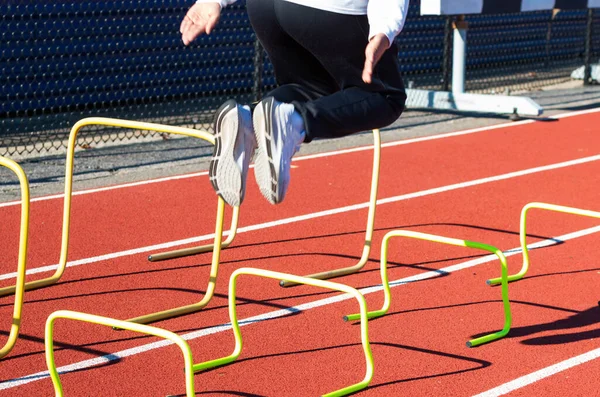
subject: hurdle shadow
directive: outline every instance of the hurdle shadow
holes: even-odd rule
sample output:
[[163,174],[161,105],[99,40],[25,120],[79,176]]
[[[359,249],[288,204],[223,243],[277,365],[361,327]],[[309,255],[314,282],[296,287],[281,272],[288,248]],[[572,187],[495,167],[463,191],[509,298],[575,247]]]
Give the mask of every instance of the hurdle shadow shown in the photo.
[[[60,347],[54,351],[70,349],[87,353],[93,354],[110,356],[110,354],[99,350],[88,348],[88,346],[97,346],[120,342],[133,341],[154,338],[152,335],[140,335],[130,337],[99,341],[90,342],[86,344],[76,346],[55,341],[55,345]],[[274,308],[278,310],[284,310],[288,311],[285,315],[281,315],[273,319],[268,318],[260,321],[261,322],[278,319],[291,317],[299,314],[302,312],[290,306],[271,303],[267,301],[250,299],[242,296],[236,296],[236,301],[241,302],[236,304],[237,307],[252,304]],[[197,331],[223,325],[220,321],[218,324],[205,325],[201,327],[196,327],[189,329],[181,329],[173,331],[179,334],[188,332]],[[13,355],[4,360],[5,361],[12,359],[25,357],[44,353],[44,350],[17,355]],[[44,339],[26,335],[22,338],[28,340],[44,345]],[[203,310],[205,312],[210,310],[225,309],[229,307],[225,303],[224,305],[207,308]],[[228,300],[227,296],[223,294],[215,294],[213,295]],[[0,335],[3,334],[9,335],[4,331],[0,331]],[[114,292],[104,292],[100,294],[112,293]],[[306,296],[311,296],[315,294],[306,294]],[[281,299],[289,299],[287,296]],[[198,293],[194,289],[193,293]]]
[[[470,302],[448,305],[411,309],[396,311],[393,312],[391,311],[382,316],[369,319],[369,322],[380,321],[383,319],[393,316],[403,315],[408,313],[423,312],[446,309],[471,306],[483,304],[496,303],[502,304],[504,302],[501,300],[483,300],[485,301]],[[351,324],[354,326],[356,325],[360,325],[360,322],[354,320]],[[491,332],[487,332],[476,336],[477,337],[483,336],[488,334]],[[410,283],[413,284],[412,280]]]
[[[511,327],[510,331],[504,338],[516,338],[528,336],[547,331],[556,331],[586,327],[596,324],[600,324],[600,305],[595,305],[583,311],[579,311],[560,307],[518,300],[511,300],[511,304],[520,305],[525,305],[569,313],[571,315],[566,318],[546,323],[520,327]],[[545,336],[537,338],[532,338],[521,342],[522,344],[531,345],[547,345],[568,343],[596,337],[600,337],[600,328],[594,330],[584,331],[576,333],[557,335]],[[485,301],[470,302],[451,305],[438,306],[405,310],[397,311],[389,313],[381,317],[368,320],[371,321],[377,321],[387,317],[419,312],[470,306],[495,303],[502,304],[502,300],[483,300]],[[494,331],[488,331],[472,335],[471,338],[477,338],[488,334]],[[598,269],[591,269],[588,271],[595,271]],[[358,324],[353,321],[353,325]]]
[[[559,272],[549,273],[534,275],[528,275],[522,278],[517,280],[511,281],[511,284],[522,283],[538,278],[550,277],[557,276],[572,274],[587,273],[587,272],[600,271],[600,268],[593,268],[591,269],[578,270]],[[499,285],[493,285],[494,288]]]
[[[529,336],[548,331],[560,331],[573,330],[600,324],[600,306],[595,305],[585,310],[580,311],[562,319],[550,322],[528,326],[520,327],[511,328],[512,337],[518,337]],[[532,346],[551,345],[571,343],[600,337],[600,327],[595,329],[564,334],[548,335],[529,338],[520,343]]]
[[[150,287],[148,288],[134,288],[70,295],[61,295],[61,297],[37,299],[38,300],[30,299],[24,304],[29,304],[102,295],[117,293],[166,290],[195,294],[204,294],[206,291],[181,288],[174,288]],[[141,275],[147,275],[153,273],[162,273],[172,271],[179,271],[187,269],[195,269],[210,266],[209,262],[204,264],[146,270],[108,275],[88,277],[76,280],[70,280],[58,283],[48,287],[50,288],[89,281],[104,280],[123,277]],[[304,252],[301,253],[274,255],[225,261],[221,261],[220,265],[242,263],[246,263],[254,261],[262,261],[274,259],[280,259],[309,256],[324,256],[338,259],[359,260],[357,256],[319,252]],[[391,261],[387,263],[390,268],[406,267],[417,270],[434,271],[438,271],[438,269],[424,267],[425,264],[439,262],[437,261],[429,261],[412,265]],[[309,294],[287,295],[285,297],[265,298],[262,302],[313,296],[319,296],[330,295],[336,292],[317,292]],[[448,258],[439,261],[457,260],[478,257],[476,256],[468,256],[466,257]],[[363,270],[361,273],[365,273],[379,271],[378,267],[377,269]],[[0,308],[12,305],[7,303],[5,304],[0,304]],[[370,262],[379,263],[379,259],[374,259]],[[216,296],[227,297],[220,294],[214,294]],[[447,275],[444,271],[439,275]],[[254,301],[251,303],[256,303],[260,301]]]
[[[188,265],[184,266],[162,267],[158,269],[138,271],[108,275],[88,277],[83,279],[62,281],[47,288],[52,288],[57,286],[96,280],[106,280],[111,278],[150,274],[189,269],[194,269],[211,266],[210,261],[202,264]],[[220,265],[232,264],[244,262],[257,261],[262,261],[270,259],[275,259],[290,258],[300,256],[326,256],[338,259],[345,259],[356,261],[360,259],[358,256],[321,252],[303,253],[275,255],[240,259],[220,262]],[[424,224],[416,224],[401,226],[394,226],[374,229],[378,232],[383,232],[397,229],[414,228],[434,226],[449,226],[475,229],[514,235],[518,236],[520,233],[510,230],[458,223],[426,223]],[[302,241],[358,234],[363,234],[364,230],[287,239],[282,239],[273,241],[252,243],[234,246],[226,249],[228,250],[242,249],[244,248],[291,242],[296,243]],[[417,270],[436,271],[439,269],[424,267],[428,265],[456,260],[473,259],[486,255],[480,254],[478,255],[473,255],[449,258],[416,263],[404,263],[389,261],[387,265],[391,268],[398,267],[405,267]],[[531,234],[527,236],[533,238],[546,239],[553,240],[550,237]],[[379,271],[378,267],[377,269],[372,269],[362,270],[359,274],[370,272]],[[379,262],[379,258],[373,258],[368,261],[375,263]],[[562,241],[554,239],[555,245],[563,244]],[[44,300],[36,301],[30,300],[25,303],[31,303],[43,301]],[[78,295],[73,295],[68,298],[74,298]],[[196,293],[202,291],[189,291]],[[124,290],[114,292],[126,292]],[[0,308],[6,305],[0,304]],[[291,296],[288,298],[293,298],[296,296]]]
[[[209,391],[197,392],[196,391],[195,396],[208,394],[213,395],[239,396],[242,397],[268,397],[265,395],[255,394],[229,390],[225,391],[221,390],[222,391]],[[184,394],[169,396],[167,397],[186,397],[185,393]]]
[[[493,365],[488,361],[466,356],[449,353],[420,347],[384,342],[370,342],[371,347],[376,346],[380,346],[389,347],[401,350],[405,350],[468,362],[476,365],[475,367],[435,374],[397,380],[379,384],[371,384],[357,393],[364,391],[395,384],[454,375],[483,369]],[[283,352],[238,359],[232,365],[239,363],[253,361],[268,358],[290,356],[319,352],[330,350],[363,346],[359,343],[354,343],[350,344],[345,344],[329,347],[292,351],[294,352]],[[230,393],[225,391],[202,391],[195,394],[200,395],[215,393]],[[234,395],[249,396],[257,396],[253,394],[247,394],[239,392],[234,392]],[[203,371],[202,373],[218,370],[218,367]],[[185,397],[185,394],[181,394],[172,397]],[[201,373],[195,375],[201,377]]]
[[[96,343],[92,343],[84,345],[75,345],[68,343],[58,341],[54,341],[55,349],[56,352],[66,350],[71,350],[94,355],[99,356],[106,356],[117,362],[121,360],[119,357],[115,356],[108,352],[89,347],[87,346],[96,345]],[[26,353],[11,355],[3,359],[3,363],[20,358],[23,358],[39,354],[45,354],[45,349],[40,351],[30,352]],[[36,337],[31,335],[20,333],[19,339],[30,341],[44,346],[44,338]],[[4,335],[8,336],[8,332],[4,331],[0,331],[0,335]],[[114,340],[106,342],[107,343],[119,342]],[[9,379],[0,379],[0,383],[7,380]],[[104,365],[98,365],[99,367]]]
[[405,345],[382,342],[372,342],[371,345],[378,345],[424,353],[435,355],[440,357],[449,358],[476,364],[474,367],[431,375],[426,375],[392,381],[369,386],[364,390],[370,390],[395,384],[399,384],[409,382],[437,378],[465,373],[484,369],[492,365],[490,361],[449,353],[423,348]]
[[[592,326],[600,323],[600,306],[595,305],[585,310],[581,311],[523,301],[510,300],[512,304],[518,304],[532,306],[565,312],[569,314],[566,318],[544,323],[518,327],[512,327],[506,338],[518,338],[529,337],[542,332],[572,330]],[[520,344],[537,346],[563,344],[577,342],[583,340],[600,337],[600,328],[577,332],[572,332],[567,334],[549,335],[529,338],[520,342]],[[472,337],[476,337],[487,334],[484,332]]]
[[[390,226],[386,227],[375,228],[373,232],[386,232],[399,229],[416,229],[426,227],[444,226],[471,229],[482,231],[486,231],[517,236],[520,236],[520,232],[518,231],[469,224],[448,222],[442,222],[440,223],[426,223],[403,225]],[[302,237],[285,239],[274,240],[234,245],[227,248],[228,251],[238,249],[284,243],[294,243],[311,240],[326,238],[340,237],[361,234],[365,234],[363,230],[353,231]],[[557,245],[563,244],[564,242],[553,237],[527,233],[528,238],[536,238],[542,240],[551,240]]]
[[[406,128],[441,123],[446,123],[453,120],[458,120],[466,118],[479,118],[505,120],[510,120],[512,115],[513,114],[502,114],[490,112],[482,112],[466,111],[455,109],[442,109],[420,108],[410,108],[409,112],[417,112],[423,114],[433,114],[442,115],[457,116],[450,119],[447,119],[431,121],[418,122],[402,125],[402,128]],[[546,122],[554,122],[560,120],[554,117],[538,116],[530,116],[518,115],[518,120],[532,120]],[[380,131],[394,130],[401,126],[396,126],[392,128],[384,128]]]
[[[164,291],[183,292],[190,293],[195,295],[200,294],[205,294],[205,291],[182,288],[172,288],[151,287],[147,288],[136,288],[89,293],[73,295],[63,296],[52,298],[46,298],[38,300],[31,300],[26,303],[44,303],[59,300],[81,298],[87,298],[95,296],[100,296],[112,294],[137,292],[150,291],[154,292],[159,291]],[[238,300],[245,302],[238,305],[251,304],[257,304],[271,308],[292,310],[289,306],[281,305],[274,303],[270,303],[270,300],[256,300],[237,296]],[[216,293],[213,296],[227,299],[227,295]],[[306,294],[306,296],[312,296],[315,294]],[[227,307],[227,305],[223,305],[222,307]],[[285,297],[285,299],[289,299],[289,297]]]

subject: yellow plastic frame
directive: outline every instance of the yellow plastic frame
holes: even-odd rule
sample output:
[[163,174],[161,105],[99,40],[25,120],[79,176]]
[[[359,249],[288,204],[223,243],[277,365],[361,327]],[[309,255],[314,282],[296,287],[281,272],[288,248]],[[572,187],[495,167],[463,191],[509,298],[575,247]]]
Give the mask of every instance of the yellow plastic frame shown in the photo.
[[[506,258],[502,251],[491,245],[470,241],[405,230],[395,230],[387,233],[382,240],[381,253],[380,271],[384,292],[384,304],[380,310],[372,311],[368,313],[368,318],[375,318],[385,315],[389,309],[391,304],[391,293],[387,273],[387,262],[389,241],[395,237],[404,237],[429,241],[450,245],[459,246],[478,249],[490,252],[497,256],[501,263],[502,275],[501,279],[502,287],[502,297],[504,309],[505,322],[502,330],[495,333],[489,334],[466,342],[468,347],[473,347],[499,339],[507,335],[511,326],[512,320],[509,297],[508,298],[507,263]],[[361,314],[351,314],[343,318],[348,321],[353,321],[359,319]]]
[[[54,274],[49,277],[34,281],[25,283],[25,291],[44,287],[55,284],[62,276],[65,270],[67,263],[71,210],[74,158],[77,136],[83,126],[98,125],[152,131],[186,136],[201,139],[214,145],[214,136],[207,132],[187,128],[150,123],[116,119],[94,117],[80,120],[73,126],[69,138],[66,161],[64,203],[61,248],[59,264]],[[224,212],[224,201],[219,197],[218,202],[214,244],[206,246],[210,248],[217,247],[213,251],[209,282],[205,296],[201,301],[193,304],[146,315],[128,320],[133,322],[148,323],[170,318],[199,311],[209,303],[214,293],[222,244],[222,239]],[[14,293],[17,285],[4,288],[0,291],[0,297]],[[232,228],[236,228],[238,210],[234,210],[234,215],[232,221]],[[233,231],[230,239],[235,232]]]
[[[370,195],[369,208],[363,250],[359,262],[353,266],[319,273],[306,276],[317,279],[327,279],[352,274],[361,270],[367,262],[370,254],[372,237],[373,235],[379,178],[381,151],[381,141],[380,132],[377,128],[373,130],[374,146],[374,151],[372,177]],[[207,245],[203,246],[182,249],[160,253],[149,256],[149,261],[158,261],[182,257],[206,252],[212,249],[212,245]],[[222,248],[229,246],[235,237],[237,229],[237,222],[239,214],[239,208],[235,207],[233,212],[230,233],[226,241],[222,243]],[[283,287],[289,287],[296,284],[282,280],[279,283]]]
[[[67,150],[62,234],[59,264],[54,274],[49,277],[25,283],[25,290],[31,290],[55,284],[62,277],[67,264],[73,177],[73,165],[77,135],[83,126],[98,125],[152,131],[187,136],[202,139],[214,144],[214,136],[207,132],[187,128],[150,123],[108,118],[93,117],[80,120],[73,127],[71,131]],[[215,239],[213,244],[150,255],[149,260],[156,261],[186,256],[213,250],[211,267],[207,291],[202,300],[196,303],[145,315],[129,319],[128,321],[146,324],[199,311],[209,303],[214,293],[215,288],[221,249],[228,247],[236,236],[239,216],[239,207],[234,207],[229,235],[227,239],[222,241],[224,211],[224,202],[219,196],[215,232]],[[374,153],[372,178],[368,216],[362,255],[358,263],[350,267],[309,275],[305,277],[319,279],[327,279],[355,273],[361,270],[367,262],[369,258],[374,227],[380,165],[381,149],[380,131],[376,129],[373,131],[374,141]],[[0,297],[14,293],[17,285],[0,289]],[[279,284],[286,287],[296,284],[282,279]]]
[[19,180],[21,193],[21,211],[20,234],[16,284],[8,287],[0,288],[0,297],[15,292],[15,298],[13,308],[13,318],[9,336],[6,343],[0,350],[0,359],[6,356],[13,348],[18,338],[21,323],[21,319],[24,296],[28,240],[30,195],[28,179],[22,168],[14,161],[4,157],[0,156],[0,165],[9,169],[15,173]]
[[56,397],[61,397],[64,395],[61,381],[56,366],[54,352],[53,331],[56,320],[61,318],[90,323],[151,335],[172,341],[175,344],[181,349],[184,359],[186,386],[186,397],[196,397],[194,385],[193,359],[191,349],[185,340],[175,333],[155,327],[142,324],[138,324],[126,321],[84,313],[66,310],[60,310],[50,314],[46,322],[45,329],[45,353],[47,366],[53,383]]
[[[600,218],[600,212],[546,203],[536,202],[532,202],[524,206],[521,212],[520,221],[520,243],[523,256],[523,264],[521,269],[518,273],[508,276],[508,282],[516,281],[522,279],[528,271],[530,263],[529,253],[526,241],[527,234],[526,233],[526,220],[529,209],[539,209],[576,215],[595,218]],[[492,285],[496,285],[501,282],[501,278],[496,278],[488,280],[488,284]]]
[[373,357],[370,348],[368,333],[368,322],[366,301],[361,293],[355,289],[346,285],[329,281],[322,280],[266,270],[253,268],[240,268],[233,272],[230,278],[228,298],[230,319],[234,333],[235,341],[235,348],[231,355],[221,358],[193,365],[193,370],[196,372],[230,363],[236,360],[240,355],[242,348],[242,339],[237,317],[236,304],[236,280],[241,275],[252,275],[260,277],[283,280],[298,284],[309,285],[322,288],[344,292],[351,295],[358,301],[360,309],[361,331],[361,338],[366,364],[366,374],[362,381],[352,385],[323,395],[325,397],[334,397],[346,395],[360,390],[366,387],[371,381],[374,371]]
[[[372,176],[367,224],[362,254],[359,262],[352,266],[308,275],[306,277],[317,279],[328,279],[353,274],[359,272],[365,265],[368,261],[371,249],[375,218],[380,170],[381,148],[381,141],[380,130],[373,129],[374,147]],[[289,287],[297,284],[282,280],[279,284],[283,287]]]
[[366,363],[366,374],[362,381],[335,391],[325,394],[326,397],[334,397],[346,395],[363,389],[368,386],[373,376],[374,370],[374,364],[368,336],[368,322],[366,302],[362,294],[352,287],[337,283],[276,272],[251,268],[239,268],[231,275],[229,286],[229,313],[235,340],[234,352],[229,356],[193,365],[192,351],[186,341],[175,333],[151,326],[84,313],[65,310],[56,311],[47,318],[45,329],[45,352],[47,365],[54,387],[56,397],[63,397],[63,390],[55,360],[54,352],[53,331],[56,320],[60,318],[85,322],[157,336],[171,341],[181,349],[184,359],[184,365],[186,384],[186,397],[195,396],[194,373],[211,368],[231,363],[239,357],[242,349],[242,338],[236,310],[236,280],[241,275],[251,275],[281,280],[288,280],[300,284],[304,284],[343,292],[351,295],[358,301],[361,315],[361,340]]

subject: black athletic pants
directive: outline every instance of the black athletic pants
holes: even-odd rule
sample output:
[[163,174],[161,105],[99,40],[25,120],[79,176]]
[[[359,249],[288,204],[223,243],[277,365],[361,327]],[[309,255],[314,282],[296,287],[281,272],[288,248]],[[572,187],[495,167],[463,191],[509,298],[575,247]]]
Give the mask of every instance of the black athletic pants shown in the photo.
[[247,0],[247,10],[255,33],[265,49],[273,65],[278,87],[265,96],[271,96],[280,102],[293,103],[296,109],[304,117],[306,132],[305,143],[317,137],[339,137],[362,131],[384,127],[396,121],[404,109],[406,96],[399,68],[398,47],[394,44],[386,51],[374,70],[371,84],[364,83],[362,78],[369,28],[367,15],[347,15],[325,11],[280,0]]

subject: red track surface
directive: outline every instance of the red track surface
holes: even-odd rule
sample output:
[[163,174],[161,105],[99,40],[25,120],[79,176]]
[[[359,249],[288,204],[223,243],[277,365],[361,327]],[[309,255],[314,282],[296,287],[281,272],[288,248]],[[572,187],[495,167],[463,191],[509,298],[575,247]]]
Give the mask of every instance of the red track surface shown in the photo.
[[[368,324],[375,364],[375,377],[361,396],[471,396],[568,359],[600,348],[599,263],[595,251],[596,235],[592,234],[531,252],[532,266],[526,279],[509,285],[514,322],[508,337],[470,350],[464,344],[469,338],[501,329],[503,322],[500,289],[487,286],[485,280],[499,275],[500,264],[494,261],[393,288],[391,313]],[[155,324],[180,335],[228,323],[226,292],[229,276],[238,267],[254,267],[300,274],[354,265],[361,254],[367,210],[362,209],[244,232],[243,227],[367,202],[373,152],[368,150],[295,162],[289,194],[282,206],[267,205],[252,181],[240,217],[241,231],[231,248],[223,251],[216,296],[205,311]],[[145,261],[149,251],[70,267],[57,285],[26,293],[21,336],[12,352],[0,362],[0,396],[49,396],[54,394],[49,376],[15,387],[12,380],[46,370],[43,341],[44,321],[54,310],[69,309],[122,319],[200,301],[208,280],[210,253],[156,264]],[[356,302],[349,300],[242,327],[244,349],[237,363],[195,375],[197,395],[278,396],[315,396],[360,381],[365,373],[358,325],[341,321],[341,316],[358,311]],[[357,274],[334,280],[359,288],[379,284],[379,245],[385,232],[400,228],[489,243],[505,250],[518,247],[519,213],[524,205],[535,200],[599,211],[600,162],[592,162],[481,183],[378,205],[371,261]],[[596,155],[600,146],[600,113],[588,113],[551,122],[528,123],[468,134],[383,148],[379,197],[383,199]],[[212,233],[216,202],[206,176],[202,176],[74,196],[69,261],[73,261]],[[178,349],[170,345],[61,376],[66,396],[184,395],[183,362]],[[157,338],[59,319],[55,333],[57,364],[62,366],[156,342]],[[482,252],[427,242],[397,239],[391,243],[389,279],[395,280],[469,261]],[[239,280],[239,319],[336,296],[313,287],[280,288],[276,281],[245,276]],[[60,250],[62,199],[32,202],[28,269],[57,264]],[[599,360],[593,360],[513,391],[513,396],[598,396]],[[598,220],[532,210],[529,225],[530,242],[571,233],[597,225]],[[0,207],[2,228],[0,273],[12,273],[16,268],[20,206]],[[230,354],[234,346],[231,330],[190,339],[196,363]],[[0,344],[8,334],[13,297],[0,298]],[[379,308],[384,298],[381,292],[365,295],[370,309]],[[509,257],[511,273],[521,268],[520,254]],[[27,276],[29,280],[49,276],[49,272]],[[2,287],[15,280],[0,280]]]

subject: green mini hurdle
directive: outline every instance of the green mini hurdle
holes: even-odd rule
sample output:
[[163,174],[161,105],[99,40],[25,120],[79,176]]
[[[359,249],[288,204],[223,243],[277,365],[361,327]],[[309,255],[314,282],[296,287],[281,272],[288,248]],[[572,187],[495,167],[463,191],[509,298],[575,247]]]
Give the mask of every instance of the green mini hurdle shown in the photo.
[[30,200],[29,185],[27,177],[22,168],[14,161],[4,157],[0,156],[0,165],[9,169],[18,177],[20,183],[21,197],[21,210],[20,233],[19,247],[16,284],[12,287],[8,287],[0,288],[0,297],[15,292],[15,298],[13,308],[13,315],[11,327],[8,339],[4,346],[0,350],[0,359],[6,356],[13,348],[18,338],[21,322],[22,309],[24,296],[28,240],[29,220],[29,208]]
[[[501,281],[502,285],[502,296],[505,320],[502,330],[497,332],[473,339],[467,342],[467,347],[473,347],[496,340],[503,337],[508,334],[511,326],[512,319],[511,315],[510,302],[508,297],[507,264],[506,258],[502,251],[490,245],[471,241],[445,237],[406,230],[395,230],[387,233],[383,239],[381,249],[380,271],[384,292],[384,304],[380,310],[372,311],[368,313],[369,319],[380,317],[386,314],[390,307],[391,303],[391,292],[388,279],[387,270],[387,261],[389,241],[395,237],[404,237],[423,240],[456,246],[460,246],[482,250],[490,252],[497,256],[501,263],[502,273]],[[361,314],[352,314],[344,317],[345,321],[353,321],[360,318]]]

